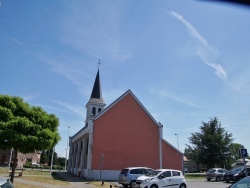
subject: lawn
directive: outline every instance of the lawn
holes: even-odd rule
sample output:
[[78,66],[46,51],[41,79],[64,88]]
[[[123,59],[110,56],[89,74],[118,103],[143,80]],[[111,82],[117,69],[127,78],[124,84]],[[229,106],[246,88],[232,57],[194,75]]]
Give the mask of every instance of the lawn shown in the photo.
[[38,186],[27,184],[16,182],[14,182],[14,187],[17,188],[43,188],[45,187]]
[[[24,170],[23,175],[23,177],[15,177],[14,180],[14,184],[15,188],[22,188],[26,187],[29,188],[33,187],[37,188],[41,188],[41,186],[36,186],[22,183],[15,181],[16,178],[25,180],[30,181],[38,182],[43,183],[55,185],[59,185],[66,186],[71,184],[56,174],[54,171],[52,174],[52,178],[49,171],[31,170]],[[8,174],[9,169],[7,168],[0,168],[0,174],[4,176],[4,177],[8,177],[9,173]]]
[[110,188],[110,185],[112,185],[112,188],[113,188],[117,187],[113,184],[108,182],[104,182],[103,186],[101,181],[93,181],[89,183],[92,185],[93,185],[98,188]]
[[[44,183],[53,185],[57,185],[66,186],[70,185],[70,183],[62,178],[55,172],[52,173],[52,178],[49,171],[31,170],[24,170],[23,175],[23,177],[16,177],[15,176],[14,183],[15,188],[43,188],[45,187],[41,186],[29,184],[22,183],[15,181],[16,178],[21,179],[29,181]],[[117,187],[113,184],[108,182],[104,182],[103,184],[103,186],[101,181],[91,181],[88,183],[98,188],[110,188],[110,186],[111,184],[113,188]],[[9,173],[8,174],[9,169],[7,168],[0,168],[0,174],[5,177],[8,177]]]
[[204,174],[200,174],[199,173],[195,174],[185,174],[185,178],[188,179],[205,179],[205,175]]

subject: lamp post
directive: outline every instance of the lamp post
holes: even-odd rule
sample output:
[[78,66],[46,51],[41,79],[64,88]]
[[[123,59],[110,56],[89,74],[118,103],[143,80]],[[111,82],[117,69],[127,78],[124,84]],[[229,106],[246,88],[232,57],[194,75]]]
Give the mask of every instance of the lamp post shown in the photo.
[[179,149],[179,143],[178,138],[178,134],[174,134],[177,136],[177,141],[178,151]]
[[69,130],[70,126],[68,126],[68,133],[67,142],[66,155],[65,166],[65,170],[66,172],[67,160],[67,155],[69,143]]

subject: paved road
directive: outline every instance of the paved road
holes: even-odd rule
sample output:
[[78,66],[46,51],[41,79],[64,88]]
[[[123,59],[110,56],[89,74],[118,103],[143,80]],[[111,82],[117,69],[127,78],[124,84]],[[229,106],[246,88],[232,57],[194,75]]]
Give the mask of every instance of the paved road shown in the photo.
[[[208,182],[208,181],[204,179],[205,180],[198,180],[186,179],[187,184],[187,188],[227,188],[232,184],[221,181],[220,182],[212,181]],[[113,182],[117,187],[121,188],[123,187],[122,185],[117,183],[118,182]]]
[[187,184],[187,187],[190,188],[227,188],[232,184],[221,181],[219,182],[214,181],[210,181],[210,182],[206,180],[186,180]]
[[[15,181],[28,184],[39,185],[43,187],[50,188],[81,188],[96,188],[88,182],[70,173],[64,172],[57,172],[58,174],[70,183],[70,186],[57,186],[49,184],[43,183],[35,182],[24,180],[20,178],[15,178],[14,182]],[[205,179],[197,180],[186,179],[187,184],[187,188],[227,188],[231,185],[230,183],[222,182],[211,181],[209,182],[206,180]],[[114,187],[122,188],[124,187],[116,182],[110,182],[111,185],[114,185]]]

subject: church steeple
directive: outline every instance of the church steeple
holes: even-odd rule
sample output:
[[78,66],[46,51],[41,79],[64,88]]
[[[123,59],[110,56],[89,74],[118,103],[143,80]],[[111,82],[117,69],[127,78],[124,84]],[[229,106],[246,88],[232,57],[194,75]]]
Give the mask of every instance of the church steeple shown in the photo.
[[[94,84],[90,98],[90,99],[86,105],[87,110],[86,119],[87,120],[91,117],[95,116],[100,112],[103,110],[106,105],[102,97],[101,82],[100,83],[99,66],[98,69]],[[100,61],[99,64],[100,66]]]
[[101,85],[100,80],[99,71],[99,67],[98,70],[95,80],[94,85],[92,91],[91,97],[89,98],[101,99],[102,97]]

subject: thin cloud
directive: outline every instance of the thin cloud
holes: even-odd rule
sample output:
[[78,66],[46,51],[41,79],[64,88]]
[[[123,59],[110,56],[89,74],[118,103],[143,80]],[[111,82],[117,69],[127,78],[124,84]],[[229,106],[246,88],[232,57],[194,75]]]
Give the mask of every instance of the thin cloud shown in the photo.
[[16,38],[10,38],[11,41],[19,45],[25,45],[25,43],[24,43],[18,39]]
[[29,94],[22,95],[22,98],[26,101],[30,101],[39,97],[41,95],[37,93],[33,94],[35,93],[27,93]]
[[82,116],[83,116],[84,109],[83,108],[79,106],[75,106],[70,104],[58,101],[54,102],[64,107],[75,114]]
[[151,93],[157,94],[161,96],[161,97],[168,98],[172,100],[174,100],[180,103],[190,106],[198,108],[199,108],[201,107],[197,105],[189,100],[174,96],[165,92],[159,91],[151,90]]
[[199,56],[203,62],[204,63],[210,67],[214,69],[216,75],[220,78],[224,80],[228,79],[227,78],[227,74],[226,72],[220,64],[213,63],[214,61],[214,56],[216,55],[216,51],[213,47],[209,45],[207,41],[192,25],[179,14],[173,11],[171,11],[170,14],[176,18],[184,24],[188,30],[192,37],[193,37],[197,40],[199,44],[197,47],[197,52]]
[[74,68],[73,69],[74,65],[71,61],[71,64],[63,63],[59,63],[58,60],[48,58],[43,56],[39,56],[39,57],[42,61],[46,63],[50,66],[50,70],[55,73],[61,75],[70,81],[75,85],[79,87],[79,88],[83,86],[82,85],[81,79],[83,76],[83,72],[79,70],[81,70],[82,69]]

